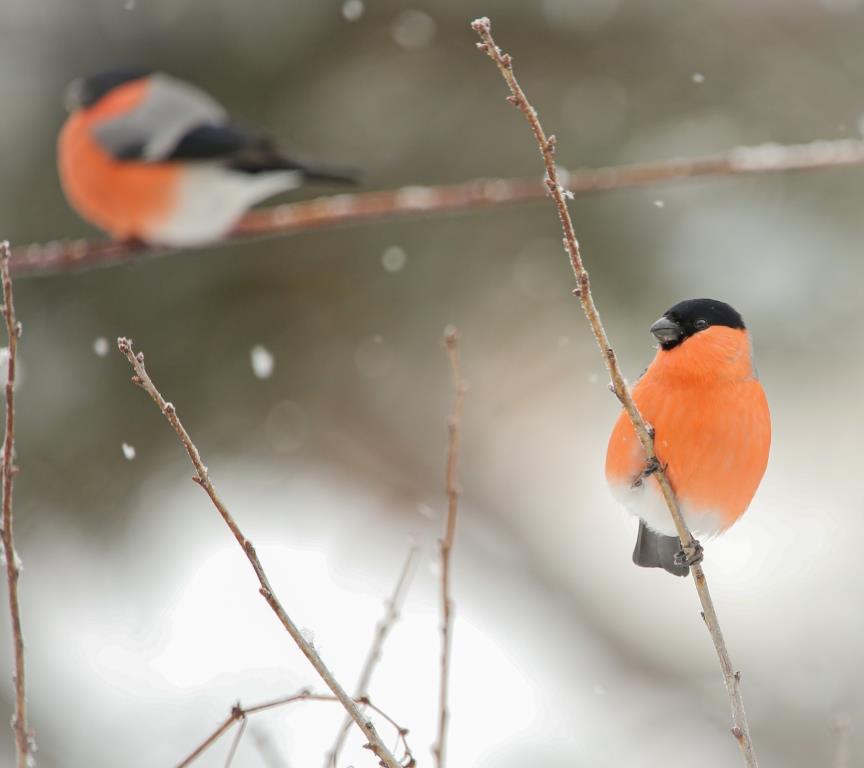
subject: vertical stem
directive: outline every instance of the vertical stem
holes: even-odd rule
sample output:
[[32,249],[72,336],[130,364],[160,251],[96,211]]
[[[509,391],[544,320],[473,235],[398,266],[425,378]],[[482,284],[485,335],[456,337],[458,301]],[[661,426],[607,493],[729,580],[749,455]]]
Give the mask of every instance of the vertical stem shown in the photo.
[[459,487],[457,469],[461,438],[461,423],[464,397],[468,387],[462,377],[458,346],[458,330],[449,326],[445,331],[444,344],[449,358],[454,396],[452,409],[448,424],[449,443],[446,470],[446,490],[448,501],[448,510],[444,537],[441,541],[441,566],[442,644],[440,670],[438,735],[433,751],[437,768],[444,768],[446,761],[446,747],[449,718],[449,672],[452,643],[452,621],[453,607],[451,595],[451,557],[454,541],[458,507]]
[[[415,564],[418,548],[413,545],[407,556],[394,589],[386,604],[385,613],[376,626],[372,642],[355,690],[355,700],[369,695],[369,687],[374,669],[381,657],[384,644],[393,626],[398,619],[403,598]],[[325,768],[336,768],[338,757],[343,747],[352,723],[350,716],[346,715],[332,747],[325,757]]]
[[[648,460],[655,458],[653,434],[636,406],[603,326],[591,293],[589,276],[584,266],[581,253],[565,198],[566,193],[559,181],[554,158],[556,138],[545,134],[536,111],[529,103],[513,72],[511,57],[500,50],[492,38],[490,20],[484,17],[473,21],[472,28],[481,38],[478,48],[489,56],[497,66],[511,93],[506,100],[521,111],[528,122],[540,149],[546,172],[546,184],[557,211],[564,235],[563,240],[577,285],[574,292],[579,298],[610,376],[613,390],[630,419]],[[758,768],[740,688],[740,674],[733,668],[708,587],[701,563],[697,563],[690,569],[702,607],[702,614],[717,652],[730,704],[733,723],[731,731],[739,746],[747,768]],[[694,540],[682,516],[675,496],[664,471],[660,469],[655,474],[685,553],[693,550]]]
[[2,452],[2,536],[13,638],[14,654],[15,711],[12,722],[15,739],[18,768],[26,768],[30,762],[32,747],[27,727],[25,669],[25,656],[18,589],[20,566],[14,546],[12,513],[13,489],[13,479],[18,470],[14,465],[15,410],[14,403],[18,340],[21,334],[21,324],[16,320],[9,263],[11,254],[9,243],[4,241],[0,246],[0,277],[2,281],[3,301],[2,312],[5,322],[8,338],[7,374],[5,388],[5,430]]

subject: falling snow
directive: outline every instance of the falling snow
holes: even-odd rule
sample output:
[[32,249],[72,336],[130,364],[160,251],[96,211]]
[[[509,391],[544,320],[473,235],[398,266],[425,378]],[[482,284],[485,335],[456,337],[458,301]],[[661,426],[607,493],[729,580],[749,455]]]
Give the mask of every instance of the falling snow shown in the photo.
[[124,456],[128,461],[132,461],[136,456],[136,451],[135,447],[130,444],[123,442],[121,448]]
[[703,74],[696,72],[691,75],[691,79],[694,84],[701,84],[706,80]]
[[109,354],[110,346],[108,339],[100,336],[94,339],[92,346],[93,352],[99,357],[105,357]]
[[406,10],[399,14],[392,24],[391,33],[396,44],[405,49],[418,49],[426,47],[432,43],[436,33],[437,26],[433,18],[423,11],[415,10]]
[[404,268],[407,258],[406,252],[400,246],[389,246],[382,254],[381,260],[383,268],[388,272],[399,272]]
[[260,379],[266,379],[270,378],[273,372],[275,363],[274,356],[267,348],[259,344],[252,347],[250,351],[250,359],[253,372],[256,377]]
[[345,0],[342,6],[342,15],[347,21],[352,22],[359,20],[363,15],[365,11],[365,6],[363,0]]
[[665,201],[664,201],[660,199],[653,200],[653,204],[656,208],[661,209],[665,207]]

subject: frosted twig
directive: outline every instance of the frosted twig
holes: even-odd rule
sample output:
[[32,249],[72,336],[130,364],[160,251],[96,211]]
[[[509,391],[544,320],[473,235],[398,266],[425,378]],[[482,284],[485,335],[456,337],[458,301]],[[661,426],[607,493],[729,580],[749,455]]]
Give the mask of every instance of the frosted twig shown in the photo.
[[[225,244],[241,239],[283,236],[313,229],[328,228],[396,217],[467,211],[473,209],[543,199],[547,193],[546,186],[534,179],[477,179],[453,185],[404,187],[400,189],[337,195],[267,207],[249,212],[231,234],[217,244]],[[690,158],[677,158],[593,169],[580,169],[568,172],[565,185],[568,192],[583,194],[669,183],[693,178],[733,176],[864,165],[864,141],[845,139],[794,145],[767,144],[760,146],[734,148],[724,153]],[[13,250],[12,267],[15,275],[46,274],[116,265],[138,258],[166,255],[173,251],[130,243],[79,239],[60,240],[17,247]]]
[[[306,689],[294,694],[267,701],[244,708],[239,702],[233,706],[229,715],[207,738],[176,766],[176,768],[186,768],[222,737],[237,722],[244,724],[250,715],[302,701],[323,702],[342,702],[337,696],[322,694],[314,694]],[[396,732],[404,754],[395,764],[401,768],[414,768],[416,762],[406,739],[409,730],[401,726],[365,696],[351,700],[354,705],[368,707],[389,723]],[[232,756],[240,737],[235,737],[230,755]]]
[[[406,558],[393,592],[385,604],[385,613],[376,625],[372,642],[361,672],[355,691],[355,698],[368,696],[371,679],[375,668],[381,657],[384,644],[391,630],[398,619],[404,597],[414,569],[419,548],[412,545]],[[351,723],[350,717],[346,716],[335,741],[326,757],[325,768],[329,766],[336,767],[338,757],[344,745]]]
[[259,591],[297,645],[367,738],[369,747],[387,768],[400,768],[399,763],[379,737],[373,723],[363,714],[357,704],[337,681],[318,653],[289,616],[276,596],[251,541],[247,539],[216,492],[199,452],[180,420],[173,404],[165,400],[152,381],[145,367],[143,352],[134,353],[131,339],[120,337],[118,341],[118,348],[127,359],[134,371],[132,381],[146,392],[154,401],[178,436],[195,469],[193,479],[207,494],[247,557],[258,579],[260,586]]
[[449,446],[447,458],[445,483],[448,505],[445,534],[440,543],[441,569],[442,644],[440,666],[439,713],[437,741],[432,749],[437,768],[444,768],[446,761],[446,746],[449,717],[449,673],[452,642],[451,556],[454,539],[458,507],[459,487],[457,471],[460,446],[462,413],[467,385],[462,376],[458,344],[458,331],[451,326],[444,330],[444,345],[449,358],[454,396],[451,414],[448,421]]
[[5,430],[2,453],[2,540],[5,563],[13,639],[14,661],[15,711],[11,722],[15,737],[17,768],[26,768],[31,762],[31,756],[35,750],[32,737],[28,730],[26,704],[25,655],[18,589],[20,566],[13,539],[13,479],[18,470],[14,465],[15,453],[15,411],[14,396],[17,360],[17,349],[22,330],[15,313],[12,283],[10,272],[10,246],[6,240],[0,243],[0,277],[2,281],[3,303],[2,310],[8,338],[8,352],[6,362],[5,405]]
[[[488,18],[479,18],[470,25],[482,40],[477,47],[489,56],[497,66],[511,93],[506,99],[521,111],[528,122],[540,149],[546,172],[546,185],[555,205],[564,235],[564,243],[577,284],[576,294],[579,298],[611,378],[613,390],[630,419],[648,460],[655,458],[653,436],[635,403],[603,326],[590,289],[589,276],[585,268],[554,160],[556,138],[545,134],[536,111],[530,104],[514,75],[511,57],[498,48],[491,35],[491,24]],[[696,563],[691,570],[702,607],[702,615],[713,641],[720,663],[732,713],[732,733],[738,743],[746,765],[750,768],[757,766],[740,687],[740,674],[733,669],[701,563]],[[665,472],[661,469],[655,473],[685,553],[694,553],[694,540],[684,521]]]

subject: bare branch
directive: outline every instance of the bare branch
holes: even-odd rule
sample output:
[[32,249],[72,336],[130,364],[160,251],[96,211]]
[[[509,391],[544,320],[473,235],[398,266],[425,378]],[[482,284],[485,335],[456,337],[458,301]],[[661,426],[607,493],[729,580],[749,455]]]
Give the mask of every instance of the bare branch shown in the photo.
[[[489,56],[497,66],[511,93],[507,100],[521,111],[528,122],[540,149],[546,172],[546,185],[553,200],[563,229],[565,246],[577,284],[577,293],[610,375],[614,392],[621,402],[631,421],[648,460],[655,458],[652,433],[636,406],[605,331],[591,293],[589,277],[584,267],[581,254],[565,199],[566,190],[561,186],[554,160],[555,136],[546,136],[535,110],[529,103],[513,72],[512,59],[498,48],[491,35],[491,24],[488,18],[480,18],[472,23],[472,28],[481,38],[478,48]],[[738,743],[746,765],[750,768],[757,766],[740,688],[740,673],[734,672],[701,564],[697,562],[691,569],[703,611],[703,617],[711,635],[720,663],[731,706],[733,725],[731,730]],[[655,475],[661,488],[685,553],[694,552],[694,540],[684,521],[666,474],[660,468]]]
[[[236,722],[241,721],[244,727],[248,717],[254,714],[302,701],[325,702],[342,702],[339,698],[333,695],[315,694],[306,689],[294,694],[243,708],[239,702],[233,706],[229,717],[189,755],[176,766],[176,768],[186,768],[198,758],[205,751],[223,736]],[[401,768],[414,768],[416,762],[406,739],[409,730],[400,725],[365,696],[351,700],[355,705],[368,707],[390,724],[396,732],[403,751],[402,759],[396,763]],[[229,765],[241,737],[242,733],[235,737],[229,756]]]
[[225,763],[225,768],[230,768],[235,756],[240,743],[248,725],[248,720],[244,717],[243,717],[230,747]]
[[[375,668],[381,657],[384,644],[392,628],[398,619],[404,597],[414,569],[419,548],[413,545],[407,556],[392,594],[385,604],[385,612],[376,626],[372,642],[361,672],[356,688],[355,698],[368,696],[371,679]],[[346,716],[333,745],[326,756],[325,765],[335,768],[339,754],[343,748],[351,723],[350,717]]]
[[449,694],[449,672],[452,641],[451,557],[458,509],[459,486],[457,471],[460,446],[462,413],[467,385],[462,376],[458,344],[459,335],[457,329],[449,325],[444,334],[444,345],[449,358],[454,396],[452,410],[448,423],[449,443],[446,470],[446,492],[448,500],[448,511],[444,537],[441,541],[441,567],[442,643],[440,675],[438,735],[433,750],[437,768],[444,768],[446,761],[446,745],[449,716],[448,704]]
[[398,761],[381,741],[372,722],[363,714],[357,705],[338,682],[313,646],[304,636],[289,616],[276,596],[251,541],[245,537],[231,514],[218,496],[196,446],[180,421],[173,404],[166,401],[150,379],[144,364],[144,354],[133,352],[132,341],[122,337],[118,339],[118,349],[128,360],[134,371],[133,382],[140,387],[152,398],[177,434],[196,471],[193,480],[204,489],[247,557],[259,581],[260,587],[259,591],[297,645],[367,738],[369,746],[387,768],[400,768]]
[[12,283],[10,272],[10,246],[6,240],[0,243],[0,277],[2,281],[3,303],[2,309],[8,340],[5,392],[5,431],[2,453],[2,540],[5,562],[13,638],[14,656],[15,711],[12,722],[15,739],[18,768],[26,768],[36,747],[27,726],[25,670],[25,656],[18,590],[20,563],[14,546],[13,531],[13,479],[18,470],[14,465],[15,453],[15,415],[14,394],[16,377],[17,349],[22,330],[15,313]]
[[185,758],[177,765],[177,768],[185,768],[192,763],[211,746],[239,720],[244,718],[245,714],[239,703],[232,708],[231,715],[209,736]]
[[[545,186],[534,179],[476,179],[464,183],[440,186],[411,186],[393,190],[338,195],[268,207],[249,212],[231,234],[217,245],[252,238],[284,236],[313,229],[328,228],[396,217],[461,211],[542,199],[548,194]],[[724,153],[691,158],[678,158],[594,169],[582,169],[566,173],[560,172],[562,184],[575,195],[669,183],[695,178],[733,176],[864,165],[864,142],[857,140],[833,140],[797,145],[767,144],[760,146],[734,148]],[[55,241],[18,247],[13,250],[12,267],[16,275],[48,274],[116,265],[135,259],[166,255],[174,251],[132,243],[80,239]]]

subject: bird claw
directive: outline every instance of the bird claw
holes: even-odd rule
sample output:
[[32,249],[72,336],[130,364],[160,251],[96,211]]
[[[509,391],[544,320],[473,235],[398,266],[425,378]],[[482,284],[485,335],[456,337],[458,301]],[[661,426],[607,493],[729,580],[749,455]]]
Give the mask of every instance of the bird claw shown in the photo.
[[702,561],[704,556],[704,550],[698,540],[692,538],[691,545],[684,547],[674,555],[674,564],[678,566],[692,566]]
[[665,472],[668,465],[662,465],[657,457],[655,456],[648,460],[640,475],[633,481],[632,486],[634,488],[642,486],[644,480],[657,472],[661,470]]

